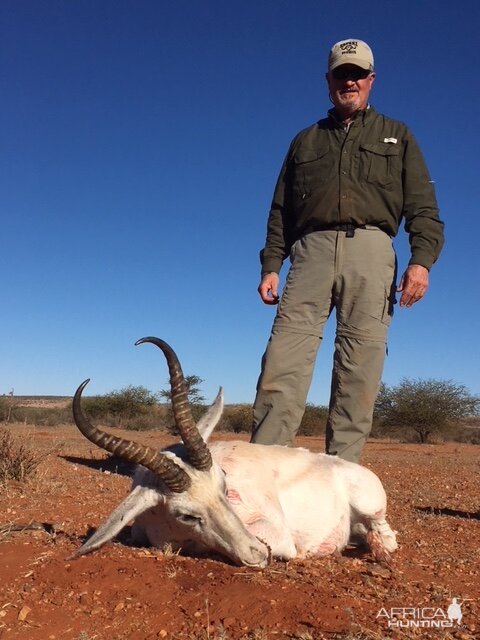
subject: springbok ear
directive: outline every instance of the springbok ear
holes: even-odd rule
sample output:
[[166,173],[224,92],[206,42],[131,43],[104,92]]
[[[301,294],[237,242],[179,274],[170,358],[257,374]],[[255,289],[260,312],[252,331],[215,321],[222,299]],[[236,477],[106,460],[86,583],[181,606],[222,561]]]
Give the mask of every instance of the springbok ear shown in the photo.
[[223,411],[223,390],[221,386],[217,395],[213,403],[206,412],[199,420],[197,424],[197,428],[204,441],[207,442],[211,434],[218,423]]

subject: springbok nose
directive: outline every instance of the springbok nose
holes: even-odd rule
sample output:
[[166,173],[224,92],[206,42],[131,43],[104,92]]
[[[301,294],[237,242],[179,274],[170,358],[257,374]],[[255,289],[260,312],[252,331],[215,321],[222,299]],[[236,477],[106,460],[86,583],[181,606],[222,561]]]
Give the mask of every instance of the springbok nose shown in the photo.
[[249,562],[250,566],[254,566],[262,568],[266,567],[270,563],[271,555],[269,547],[263,543],[261,543],[261,546],[256,545],[250,547],[251,557]]

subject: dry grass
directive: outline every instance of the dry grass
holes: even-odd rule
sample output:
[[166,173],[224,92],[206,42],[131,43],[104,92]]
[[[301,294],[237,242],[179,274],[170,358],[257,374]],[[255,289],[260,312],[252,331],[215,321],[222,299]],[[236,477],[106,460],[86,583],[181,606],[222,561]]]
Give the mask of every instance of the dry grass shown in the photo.
[[38,453],[15,437],[10,431],[4,428],[0,428],[0,489],[5,486],[9,480],[15,480],[23,483],[26,479],[35,474],[38,466],[45,456]]

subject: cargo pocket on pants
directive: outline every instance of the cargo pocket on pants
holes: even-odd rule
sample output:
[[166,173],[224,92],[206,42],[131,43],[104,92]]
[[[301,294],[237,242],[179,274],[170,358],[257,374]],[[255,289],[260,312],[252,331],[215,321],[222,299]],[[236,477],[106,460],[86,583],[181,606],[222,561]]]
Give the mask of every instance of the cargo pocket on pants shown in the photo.
[[384,306],[381,320],[384,325],[388,326],[390,323],[393,316],[394,310],[394,305],[396,304],[395,289],[394,285],[385,287],[385,291]]

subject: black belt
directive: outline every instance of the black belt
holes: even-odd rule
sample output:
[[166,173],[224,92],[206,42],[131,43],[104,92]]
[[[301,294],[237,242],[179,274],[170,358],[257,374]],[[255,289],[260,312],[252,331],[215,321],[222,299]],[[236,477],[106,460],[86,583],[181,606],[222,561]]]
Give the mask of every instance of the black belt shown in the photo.
[[342,231],[346,232],[346,237],[350,238],[354,236],[356,229],[365,229],[366,225],[364,224],[362,225],[350,223],[343,224],[319,225],[310,225],[306,227],[302,234],[302,235],[306,235],[313,232],[318,231]]

